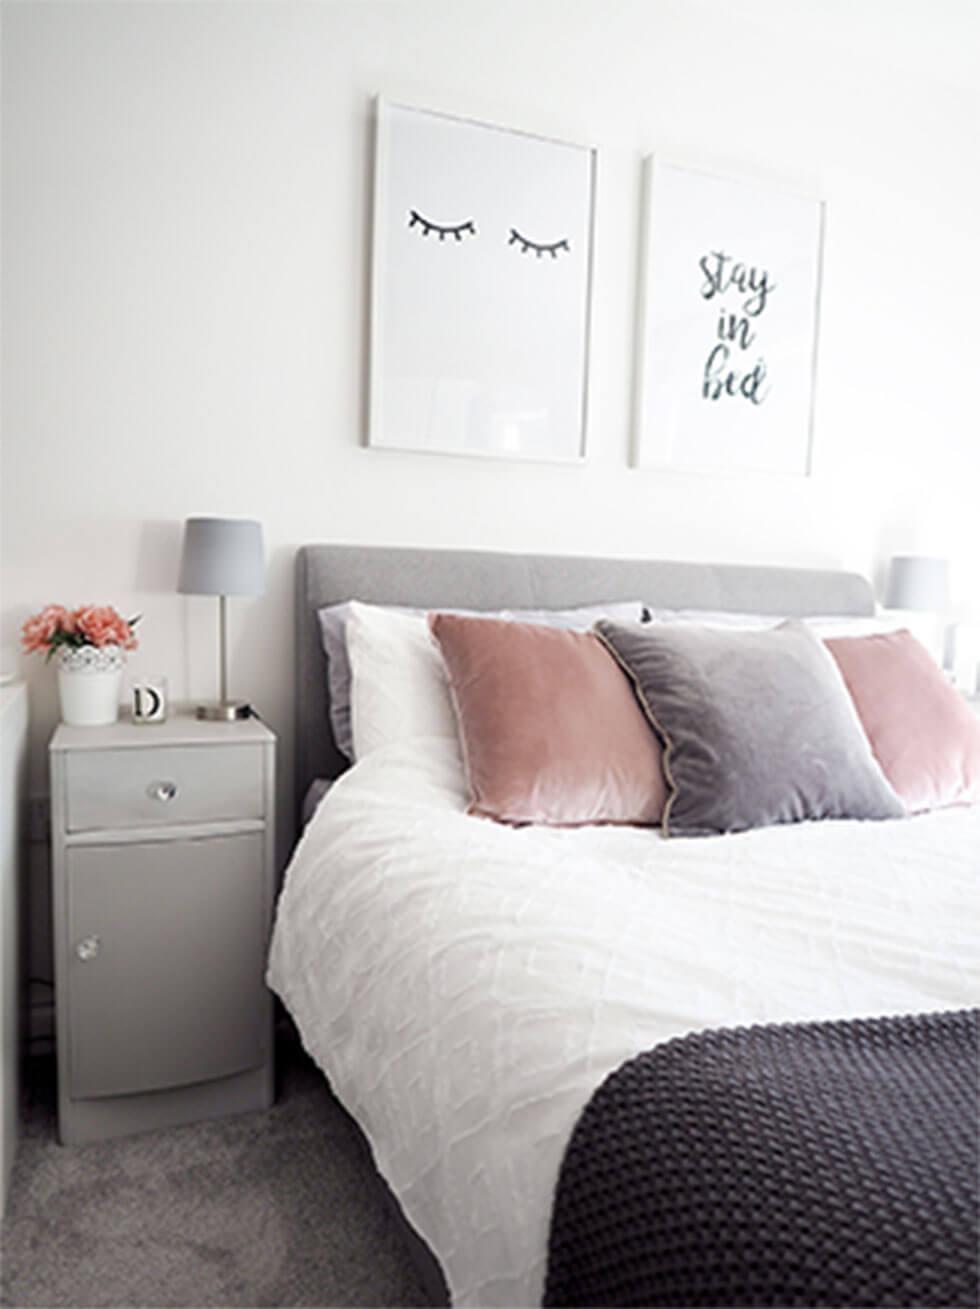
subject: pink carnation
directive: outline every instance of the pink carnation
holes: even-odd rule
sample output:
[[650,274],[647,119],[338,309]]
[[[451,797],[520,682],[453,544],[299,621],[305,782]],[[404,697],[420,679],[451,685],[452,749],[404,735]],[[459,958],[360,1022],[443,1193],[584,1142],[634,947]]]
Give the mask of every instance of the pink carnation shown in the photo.
[[59,630],[70,634],[75,631],[75,616],[59,605],[48,605],[39,613],[28,619],[22,626],[22,644],[25,651],[29,653],[43,650],[50,646],[52,639]]
[[115,644],[126,650],[134,650],[137,646],[137,641],[128,622],[111,606],[101,606],[89,605],[77,609],[72,616],[76,629],[88,643],[98,647]]
[[115,644],[126,650],[133,650],[138,646],[133,630],[140,617],[127,621],[111,606],[84,606],[71,612],[59,605],[49,605],[24,623],[22,629],[22,646],[27,653],[47,650],[48,659],[60,648],[76,649],[88,645],[102,647]]

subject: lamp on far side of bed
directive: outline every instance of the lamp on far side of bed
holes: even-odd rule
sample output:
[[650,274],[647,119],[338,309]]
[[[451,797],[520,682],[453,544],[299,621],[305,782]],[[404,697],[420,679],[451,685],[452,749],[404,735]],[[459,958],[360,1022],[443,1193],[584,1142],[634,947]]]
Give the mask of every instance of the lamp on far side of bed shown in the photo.
[[944,668],[952,668],[952,652],[950,648],[955,639],[955,629],[946,627],[950,603],[949,564],[945,558],[919,555],[896,555],[891,558],[883,608],[932,616],[931,625],[927,618],[925,627],[915,633],[930,649]]
[[949,565],[946,559],[932,556],[898,555],[891,558],[884,604],[885,608],[913,611],[945,612],[949,604]]
[[219,699],[217,703],[199,705],[196,710],[197,718],[222,721],[232,721],[252,716],[252,707],[244,701],[229,700],[227,692],[227,597],[233,595],[258,595],[263,593],[265,576],[262,524],[253,520],[194,517],[186,520],[178,588],[178,592],[188,594],[215,595],[219,597]]

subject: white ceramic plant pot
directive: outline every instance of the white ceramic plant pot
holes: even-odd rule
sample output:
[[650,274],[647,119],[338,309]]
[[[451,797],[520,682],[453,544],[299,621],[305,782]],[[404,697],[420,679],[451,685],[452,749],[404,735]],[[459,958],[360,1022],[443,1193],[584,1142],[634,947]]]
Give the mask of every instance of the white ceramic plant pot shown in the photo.
[[58,680],[62,722],[73,726],[99,726],[113,723],[117,720],[124,658],[123,652],[119,646],[110,645],[103,647],[85,646],[74,649],[63,647],[58,652]]

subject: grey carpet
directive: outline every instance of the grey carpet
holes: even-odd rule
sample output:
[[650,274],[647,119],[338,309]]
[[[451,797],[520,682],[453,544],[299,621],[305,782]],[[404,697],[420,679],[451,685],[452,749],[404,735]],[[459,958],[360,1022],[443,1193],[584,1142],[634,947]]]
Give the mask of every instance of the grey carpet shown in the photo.
[[184,1306],[413,1306],[430,1304],[370,1167],[360,1136],[294,1038],[280,1040],[278,1097],[272,1110],[80,1147],[56,1144],[53,1060],[30,1060],[24,1127],[3,1234],[0,1302],[5,1306],[113,1306],[117,1307]]

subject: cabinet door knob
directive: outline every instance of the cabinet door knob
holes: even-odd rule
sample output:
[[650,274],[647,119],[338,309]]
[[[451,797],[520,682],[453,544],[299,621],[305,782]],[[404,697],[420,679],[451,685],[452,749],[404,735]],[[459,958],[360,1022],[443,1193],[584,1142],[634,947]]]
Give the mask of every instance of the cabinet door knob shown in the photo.
[[147,788],[147,793],[149,797],[162,803],[166,803],[172,801],[176,796],[178,792],[178,788],[176,783],[172,781],[152,781]]
[[87,962],[97,957],[99,953],[101,944],[100,938],[96,935],[92,935],[79,941],[75,948],[76,955],[82,962]]

